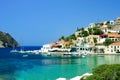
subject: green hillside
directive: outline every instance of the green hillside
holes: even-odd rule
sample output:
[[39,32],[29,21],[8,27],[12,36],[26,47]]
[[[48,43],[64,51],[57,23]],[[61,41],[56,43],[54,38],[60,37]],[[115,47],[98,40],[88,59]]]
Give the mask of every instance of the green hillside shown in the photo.
[[7,33],[0,31],[0,48],[13,47],[17,47],[19,45],[17,41],[8,33]]

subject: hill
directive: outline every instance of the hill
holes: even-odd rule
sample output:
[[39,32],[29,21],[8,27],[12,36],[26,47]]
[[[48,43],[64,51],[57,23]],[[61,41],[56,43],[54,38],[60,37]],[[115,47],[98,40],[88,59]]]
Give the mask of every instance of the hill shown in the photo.
[[0,31],[0,48],[15,47],[19,46],[18,42],[8,33],[7,33]]

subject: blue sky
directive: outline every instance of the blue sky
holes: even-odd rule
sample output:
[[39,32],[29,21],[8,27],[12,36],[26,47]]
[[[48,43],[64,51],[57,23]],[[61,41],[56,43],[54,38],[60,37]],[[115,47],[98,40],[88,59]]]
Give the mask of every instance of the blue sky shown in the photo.
[[120,0],[0,0],[0,31],[7,32],[11,34],[21,45],[40,45],[51,42],[57,41],[62,35],[67,36],[75,32],[76,28],[79,27],[85,27],[90,23],[95,22],[93,23],[109,20],[114,20],[118,17],[120,16],[120,4],[119,6]]

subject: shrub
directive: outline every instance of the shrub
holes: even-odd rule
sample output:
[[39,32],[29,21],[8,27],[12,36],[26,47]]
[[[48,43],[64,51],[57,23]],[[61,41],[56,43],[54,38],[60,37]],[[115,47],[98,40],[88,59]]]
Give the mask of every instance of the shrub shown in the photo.
[[102,65],[98,67],[93,70],[93,75],[90,76],[85,79],[86,80],[120,80],[120,64],[115,64],[109,65],[106,64]]

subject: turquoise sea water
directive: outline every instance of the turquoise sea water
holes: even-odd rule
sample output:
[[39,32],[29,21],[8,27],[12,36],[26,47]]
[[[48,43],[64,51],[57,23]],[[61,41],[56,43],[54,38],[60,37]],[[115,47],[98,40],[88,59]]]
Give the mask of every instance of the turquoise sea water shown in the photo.
[[84,58],[72,59],[0,59],[0,80],[56,80],[58,78],[63,77],[69,79],[78,75],[81,75],[87,72],[91,72],[93,68],[94,68],[99,65],[104,64],[111,64],[120,63],[120,55],[92,55]]
[[0,80],[55,80],[60,77],[69,79],[79,75],[81,75],[87,72],[92,72],[92,69],[102,64],[119,64],[120,62],[120,55],[91,55],[84,58],[79,58],[73,59],[69,58],[65,59],[57,58],[49,58],[51,59],[42,58],[34,56],[34,58],[20,58],[20,56],[14,55],[11,56],[11,53],[9,53],[9,49],[5,49],[1,50],[0,48]]

